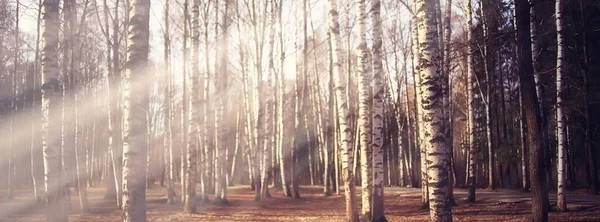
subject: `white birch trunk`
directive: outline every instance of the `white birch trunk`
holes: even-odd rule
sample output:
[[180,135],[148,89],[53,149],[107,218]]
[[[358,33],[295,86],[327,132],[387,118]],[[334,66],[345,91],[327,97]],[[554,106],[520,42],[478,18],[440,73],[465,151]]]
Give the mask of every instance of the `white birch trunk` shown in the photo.
[[170,7],[170,0],[166,0],[165,3],[164,18],[165,22],[164,45],[165,81],[164,96],[164,105],[163,103],[164,115],[163,117],[164,121],[164,163],[165,161],[164,173],[166,182],[167,200],[167,204],[174,204],[176,201],[176,194],[174,188],[174,182],[173,167],[174,163],[173,152],[172,129],[172,96],[173,98],[172,89],[172,77],[170,67],[170,49],[171,45],[170,38],[170,17],[169,13]]
[[216,161],[215,166],[215,202],[219,204],[227,204],[226,189],[227,189],[226,176],[226,158],[226,152],[228,148],[228,126],[230,126],[229,122],[225,118],[227,113],[228,89],[228,41],[228,16],[229,1],[225,1],[225,6],[221,25],[223,32],[219,46],[221,51],[217,54],[220,56],[220,76],[217,77],[217,90],[218,94],[217,103],[217,110],[215,111],[216,131],[215,130],[217,140],[215,148]]
[[557,34],[557,48],[556,79],[557,99],[556,103],[557,133],[558,144],[557,151],[557,172],[558,176],[557,185],[557,206],[560,211],[567,211],[566,192],[566,147],[567,143],[565,109],[564,99],[565,91],[565,87],[563,82],[566,74],[565,41],[564,30],[565,32],[564,24],[565,24],[563,15],[564,5],[563,0],[556,0],[555,5],[556,24]]
[[199,37],[200,33],[199,26],[199,0],[194,0],[192,8],[192,25],[191,29],[192,33],[191,39],[192,43],[192,65],[190,95],[188,110],[189,122],[187,126],[188,128],[188,142],[186,152],[185,186],[184,209],[183,208],[184,213],[196,213],[196,192],[197,150],[200,144],[199,133],[199,124],[200,112],[199,108],[200,100],[200,90],[199,67]]
[[421,184],[421,195],[422,209],[427,208],[429,202],[427,187],[427,164],[426,159],[427,153],[422,144],[423,142],[423,133],[421,132],[422,126],[422,115],[421,86],[421,76],[417,67],[419,66],[419,61],[421,54],[419,47],[420,40],[418,30],[418,20],[416,12],[417,10],[416,2],[413,2],[413,13],[411,21],[412,25],[411,30],[413,61],[414,73],[413,72],[414,80],[415,97],[416,115],[416,122],[417,130],[415,130],[416,137],[416,141],[418,145],[420,154]]
[[430,221],[452,221],[451,204],[447,195],[449,183],[448,185],[450,158],[450,150],[447,143],[447,136],[444,121],[442,85],[441,64],[441,58],[438,43],[438,34],[436,25],[435,8],[436,7],[435,0],[420,0],[416,2],[417,9],[419,45],[420,56],[418,68],[421,79],[420,87],[422,103],[422,109],[421,119],[423,128],[420,129],[423,135],[422,148],[425,148],[427,152],[427,180],[429,200]]
[[371,96],[370,87],[372,79],[370,73],[367,69],[368,57],[368,51],[366,37],[366,25],[365,0],[355,0],[356,7],[357,21],[356,25],[357,35],[357,69],[359,77],[359,83],[358,87],[359,97],[359,111],[358,126],[360,129],[359,139],[360,137],[360,159],[362,200],[362,216],[366,218],[371,218],[371,213],[373,177],[371,137],[371,105],[372,100]]
[[472,11],[471,0],[467,0],[466,6],[467,18],[467,52],[469,52],[467,56],[467,91],[469,96],[468,99],[468,118],[469,126],[468,130],[469,138],[469,154],[468,177],[467,181],[468,193],[467,201],[473,202],[476,201],[475,190],[476,190],[477,162],[477,157],[478,151],[475,143],[476,137],[475,127],[476,123],[474,109],[475,104],[474,96],[476,95],[474,78],[473,62],[472,37],[473,33],[472,22]]
[[[381,17],[380,13],[381,9],[381,4],[380,0],[372,0],[371,12],[371,16],[373,28],[372,32],[373,36],[372,55],[373,81],[372,131],[373,173],[373,187],[372,194],[373,202],[371,216],[371,221],[385,221],[384,210],[384,177],[383,160],[384,152],[383,147],[384,137],[383,133],[384,125],[384,93],[382,63],[382,32]],[[392,157],[389,155],[388,160]]]
[[58,48],[60,19],[59,18],[59,0],[44,0],[43,4],[42,37],[43,44],[42,53],[42,104],[41,108],[42,118],[42,146],[43,154],[46,204],[48,208],[47,213],[47,221],[67,221],[67,214],[64,208],[63,194],[61,189],[62,179],[62,157],[60,144],[57,142],[60,136],[59,131],[60,126],[52,119],[60,118],[60,97],[62,90],[62,86],[58,79],[59,74],[58,59]]
[[342,163],[342,173],[344,182],[345,192],[346,221],[350,221],[354,222],[358,221],[358,217],[355,200],[355,190],[353,178],[353,172],[350,166],[352,166],[353,158],[351,141],[350,116],[350,112],[346,95],[346,83],[341,68],[341,61],[342,51],[340,46],[341,42],[340,31],[338,19],[338,14],[336,0],[329,0],[329,8],[328,21],[330,34],[331,47],[333,54],[333,70],[336,101],[338,116],[338,123],[340,124],[334,127],[339,127],[341,133],[340,138],[341,144],[340,148]]
[[131,5],[129,31],[127,46],[127,59],[125,76],[124,81],[124,93],[123,116],[124,121],[123,134],[123,207],[122,219],[126,222],[135,221],[146,221],[146,201],[145,186],[146,176],[145,171],[147,146],[146,145],[146,122],[143,115],[138,115],[145,112],[146,107],[147,94],[145,80],[149,76],[145,76],[148,58],[149,44],[149,28],[150,0],[132,0]]
[[284,70],[285,60],[285,53],[283,33],[282,10],[282,6],[281,1],[277,9],[278,35],[279,44],[280,50],[280,64],[279,62],[280,69],[278,85],[277,90],[278,101],[277,114],[278,128],[277,130],[279,139],[278,140],[278,154],[280,166],[279,167],[281,175],[281,179],[283,191],[284,195],[290,197],[291,194],[286,172],[286,161],[285,157],[288,156],[284,151],[285,139],[285,122],[284,118],[285,104],[284,100],[285,88],[285,74]]

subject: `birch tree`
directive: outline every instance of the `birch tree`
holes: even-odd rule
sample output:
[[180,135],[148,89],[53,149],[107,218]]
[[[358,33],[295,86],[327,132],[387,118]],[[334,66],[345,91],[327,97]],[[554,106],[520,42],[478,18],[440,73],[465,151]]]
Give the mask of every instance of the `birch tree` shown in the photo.
[[[82,123],[81,114],[82,108],[79,101],[80,94],[80,85],[83,85],[82,74],[79,69],[80,65],[78,59],[80,55],[77,53],[77,49],[79,41],[79,34],[80,30],[77,19],[77,8],[76,1],[72,0],[69,0],[65,2],[65,7],[66,15],[70,28],[68,35],[72,42],[71,44],[71,48],[67,49],[69,53],[67,56],[70,67],[71,82],[74,92],[73,91],[74,116],[73,114],[74,121],[73,125],[74,129],[73,142],[75,154],[77,184],[79,193],[79,201],[82,212],[87,213],[89,210],[89,206],[87,198],[87,186],[86,179],[92,176],[86,172],[84,160],[85,160],[85,148],[81,140],[82,134],[81,135]],[[83,15],[84,17],[86,13],[84,9]]]
[[451,204],[447,194],[449,185],[448,183],[450,159],[445,127],[448,127],[444,123],[442,86],[441,63],[440,51],[438,45],[438,34],[435,13],[436,8],[435,0],[418,0],[416,3],[418,23],[419,50],[421,54],[419,58],[418,72],[421,77],[421,82],[420,87],[422,103],[422,114],[420,119],[423,123],[421,129],[423,141],[422,148],[426,148],[427,154],[426,159],[428,163],[427,168],[430,221],[452,221]]
[[191,91],[188,109],[189,121],[188,126],[188,142],[186,150],[186,163],[185,182],[184,213],[196,213],[196,182],[197,160],[197,150],[199,145],[199,124],[200,112],[199,108],[200,102],[200,90],[199,67],[199,37],[200,33],[199,18],[199,0],[194,0],[192,8],[192,28],[192,61],[191,84]]
[[564,5],[563,0],[555,0],[555,13],[557,36],[557,50],[556,73],[556,86],[557,96],[556,101],[557,135],[558,143],[557,152],[557,172],[558,176],[557,185],[557,206],[560,211],[567,211],[566,193],[566,174],[565,170],[567,162],[566,161],[566,149],[567,141],[565,117],[565,108],[564,99],[565,91],[564,80],[566,75],[565,42],[564,10],[563,5]]
[[452,4],[452,0],[446,0],[443,31],[444,39],[440,42],[445,42],[445,47],[443,47],[443,68],[442,66],[443,74],[443,83],[444,105],[445,113],[444,111],[447,127],[448,143],[450,151],[449,183],[450,192],[448,192],[450,200],[454,206],[456,202],[453,195],[453,187],[455,178],[453,173],[454,163],[454,157],[453,122],[452,103],[450,82],[451,60],[450,51],[451,53],[451,35],[452,31],[451,26]]
[[14,128],[17,111],[16,104],[18,90],[17,89],[17,79],[18,67],[19,47],[20,49],[19,40],[19,9],[20,1],[18,0],[16,2],[15,15],[15,29],[14,33],[15,41],[15,49],[13,60],[14,64],[13,65],[14,67],[12,75],[10,78],[11,84],[11,102],[9,114],[9,129],[8,154],[7,169],[8,167],[7,184],[7,199],[11,200],[14,199],[13,190],[14,180],[13,176],[14,168],[14,160],[13,150],[16,142],[15,141],[16,134]]
[[[37,152],[39,148],[39,143],[38,145],[39,138],[37,133],[40,127],[40,123],[35,119],[40,117],[39,116],[38,98],[39,94],[37,92],[33,94],[31,105],[32,103],[31,115],[32,123],[30,133],[31,131],[31,141],[30,145],[31,159],[31,169],[32,181],[34,196],[37,202],[41,202],[43,196],[41,190],[42,188],[41,179],[38,168],[39,164],[38,158],[35,158]],[[40,69],[39,65],[40,49],[40,42],[41,34],[40,36],[42,17],[42,0],[38,0],[37,16],[36,31],[36,36],[34,66],[34,81],[32,85],[35,87],[39,87],[39,79]]]
[[381,9],[381,4],[380,0],[372,0],[371,13],[371,18],[373,25],[372,61],[373,75],[373,96],[372,131],[373,171],[373,182],[372,199],[373,197],[372,214],[370,220],[375,221],[386,221],[384,214],[384,187],[383,189],[384,165],[383,159],[384,153],[383,147],[384,139],[384,95],[382,61],[382,40]]
[[284,151],[285,138],[285,122],[284,118],[285,104],[284,100],[285,88],[285,75],[284,68],[286,55],[285,51],[283,33],[284,33],[282,17],[283,12],[282,8],[283,0],[275,1],[277,4],[277,9],[278,37],[280,50],[279,77],[277,83],[277,120],[278,124],[277,130],[279,139],[278,140],[278,148],[279,166],[281,177],[282,186],[284,195],[290,197],[291,195],[288,177],[286,173],[287,172]]
[[42,144],[44,167],[45,192],[47,209],[47,221],[67,221],[67,213],[64,204],[63,196],[61,188],[62,184],[62,159],[61,148],[57,141],[59,134],[56,129],[60,127],[53,119],[60,116],[60,97],[62,90],[62,85],[58,78],[59,74],[58,59],[58,47],[60,22],[59,15],[59,0],[44,0],[43,5],[42,36],[43,45],[42,52],[42,104],[41,108],[42,118]]
[[217,87],[218,99],[217,109],[215,113],[216,126],[217,142],[217,146],[215,146],[215,150],[217,158],[217,162],[215,165],[215,190],[215,202],[219,204],[227,204],[227,199],[226,194],[227,184],[225,179],[226,173],[226,162],[225,155],[228,148],[227,140],[229,121],[226,121],[225,117],[228,112],[227,106],[228,96],[228,80],[229,76],[228,69],[228,47],[229,5],[229,0],[225,0],[224,12],[222,16],[222,25],[221,25],[223,32],[219,46],[220,50],[219,54],[220,58],[220,75],[217,79]]
[[468,114],[469,154],[468,177],[467,181],[468,193],[467,201],[472,202],[476,201],[476,196],[477,158],[478,150],[475,142],[476,138],[475,125],[476,127],[475,110],[475,102],[474,98],[476,94],[475,90],[476,84],[474,81],[475,75],[473,68],[473,56],[472,43],[473,39],[472,14],[472,9],[471,0],[467,0],[466,3],[467,47],[467,78],[468,108]]
[[342,43],[340,35],[340,26],[338,20],[337,0],[329,0],[328,24],[329,28],[332,54],[333,64],[333,76],[335,91],[335,99],[337,107],[337,125],[333,127],[339,127],[340,132],[341,142],[339,149],[341,153],[342,165],[342,176],[344,181],[345,197],[346,221],[351,222],[358,222],[358,217],[355,200],[355,189],[353,179],[353,172],[351,168],[353,161],[353,157],[351,141],[352,133],[350,126],[350,112],[346,95],[346,84],[345,79],[342,73],[342,65],[341,61],[342,51],[340,46]]
[[174,163],[173,150],[172,124],[173,116],[172,110],[173,106],[172,97],[173,97],[172,82],[172,76],[170,68],[171,45],[170,30],[170,0],[165,0],[164,19],[165,24],[164,29],[164,61],[165,69],[164,73],[165,77],[164,90],[164,102],[163,106],[164,112],[163,120],[165,132],[164,141],[164,158],[165,166],[164,171],[166,183],[167,200],[167,204],[174,204],[176,200],[176,195],[174,187],[174,180],[173,167]]
[[144,77],[148,77],[146,71],[148,62],[149,42],[149,32],[150,0],[132,0],[129,20],[127,50],[127,59],[125,76],[124,81],[124,93],[123,116],[124,121],[123,134],[123,207],[122,219],[126,222],[137,221],[146,221],[146,193],[145,186],[146,176],[145,172],[146,160],[146,124],[145,116],[139,113],[145,113],[144,106],[148,92],[145,91],[144,81]]
[[368,48],[366,40],[366,25],[365,0],[355,0],[357,20],[356,28],[357,36],[357,70],[359,77],[358,92],[359,94],[358,125],[360,133],[360,159],[362,199],[362,214],[366,219],[371,217],[372,192],[373,180],[372,157],[373,147],[371,147],[371,101],[372,101],[370,89],[371,79],[370,73],[367,69],[368,57]]

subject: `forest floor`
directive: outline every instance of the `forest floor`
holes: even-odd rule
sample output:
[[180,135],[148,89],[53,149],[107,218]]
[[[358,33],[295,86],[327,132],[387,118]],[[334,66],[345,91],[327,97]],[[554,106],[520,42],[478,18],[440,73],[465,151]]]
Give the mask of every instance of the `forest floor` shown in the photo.
[[[166,205],[165,189],[155,184],[151,189],[147,189],[147,211],[148,221],[344,221],[344,195],[333,195],[325,198],[322,194],[322,187],[316,186],[304,186],[300,188],[301,199],[293,199],[283,196],[281,190],[270,189],[272,196],[261,204],[254,202],[254,192],[250,190],[249,186],[232,186],[227,191],[229,206],[217,206],[211,203],[198,203],[198,214],[190,215],[183,214],[181,205]],[[462,189],[455,189],[454,193],[459,205],[452,208],[453,220],[458,221],[527,221],[530,213],[530,193],[522,193],[512,190],[499,190],[495,191],[477,190],[477,203],[465,203],[466,191]],[[420,210],[420,189],[412,188],[385,187],[385,211],[388,221],[428,221],[428,210]],[[34,202],[30,190],[15,190],[15,200],[6,200],[4,191],[0,190],[0,221],[44,221],[44,205]],[[83,215],[79,210],[78,198],[73,192],[70,221],[120,221],[120,212],[115,205],[113,200],[103,200],[105,188],[101,187],[88,188],[89,201],[91,212]],[[550,214],[550,221],[600,221],[600,195],[588,195],[581,191],[570,191],[567,195],[570,212],[562,213],[553,210]],[[551,203],[555,203],[555,195],[551,193],[550,198]]]

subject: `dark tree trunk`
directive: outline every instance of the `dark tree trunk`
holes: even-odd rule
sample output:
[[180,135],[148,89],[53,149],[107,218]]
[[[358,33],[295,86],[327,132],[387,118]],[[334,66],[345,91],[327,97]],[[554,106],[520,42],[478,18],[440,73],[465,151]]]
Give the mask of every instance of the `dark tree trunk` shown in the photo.
[[531,45],[529,15],[529,4],[525,1],[515,1],[515,10],[517,34],[517,43],[518,73],[521,83],[521,89],[524,114],[524,118],[527,128],[527,144],[530,149],[530,177],[532,192],[532,221],[548,221],[548,211],[549,206],[544,155],[542,136],[543,130],[538,101],[536,97],[531,54]]

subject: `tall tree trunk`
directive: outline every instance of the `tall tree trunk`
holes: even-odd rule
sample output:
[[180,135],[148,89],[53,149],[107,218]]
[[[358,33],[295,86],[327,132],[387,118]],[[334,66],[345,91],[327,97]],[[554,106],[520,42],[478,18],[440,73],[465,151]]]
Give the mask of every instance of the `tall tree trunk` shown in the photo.
[[287,153],[284,152],[285,142],[285,122],[284,118],[285,104],[284,100],[285,90],[285,74],[284,70],[285,60],[285,51],[283,34],[282,7],[282,1],[279,1],[277,8],[278,36],[279,43],[280,47],[280,61],[279,66],[280,69],[278,87],[278,106],[277,110],[278,114],[278,133],[279,137],[278,144],[278,150],[280,167],[281,178],[283,190],[283,194],[286,196],[291,197],[289,182],[286,172],[287,172],[286,165],[286,159]]
[[43,5],[42,42],[43,40],[42,59],[42,105],[41,109],[42,115],[42,145],[44,165],[44,174],[46,191],[47,217],[47,221],[67,221],[67,213],[64,207],[63,193],[61,189],[62,181],[62,159],[61,148],[57,141],[60,135],[57,131],[51,129],[58,129],[59,127],[53,119],[60,118],[60,97],[63,86],[59,80],[58,53],[59,29],[60,24],[59,15],[59,0],[44,0]]
[[12,200],[13,198],[13,186],[14,180],[13,176],[14,170],[14,159],[13,151],[15,144],[15,138],[16,134],[14,130],[14,126],[17,112],[17,100],[18,92],[17,85],[18,67],[19,69],[18,61],[20,44],[19,37],[19,11],[20,1],[18,0],[16,2],[15,17],[15,30],[14,34],[15,40],[15,44],[13,62],[13,72],[10,78],[11,84],[11,94],[10,98],[11,102],[9,114],[9,133],[8,150],[7,157],[8,155],[7,172],[8,172],[7,179],[7,199]]
[[129,32],[127,48],[127,57],[126,70],[124,82],[124,105],[123,116],[124,120],[123,137],[123,208],[122,219],[127,222],[132,221],[146,221],[146,201],[145,187],[146,175],[143,168],[146,164],[146,134],[145,130],[148,123],[145,120],[143,115],[139,115],[139,113],[144,113],[147,99],[146,82],[148,77],[143,75],[148,72],[146,72],[148,62],[149,40],[149,30],[150,0],[132,0],[132,11],[129,18],[130,23],[128,28]]
[[446,0],[443,30],[444,39],[440,42],[445,43],[445,47],[440,47],[441,51],[443,48],[443,62],[442,66],[443,74],[443,83],[444,105],[443,105],[445,112],[444,111],[447,127],[447,134],[448,144],[451,156],[450,158],[449,181],[449,190],[448,192],[449,198],[453,205],[457,205],[453,194],[454,179],[455,180],[453,172],[454,160],[453,156],[454,150],[453,130],[452,99],[451,97],[452,93],[450,84],[451,58],[450,54],[451,50],[451,30],[452,0]]
[[75,0],[69,0],[64,3],[65,16],[68,21],[70,29],[69,28],[67,34],[71,42],[70,47],[67,49],[68,53],[67,61],[70,71],[71,86],[70,87],[72,91],[69,97],[73,99],[74,111],[72,127],[74,151],[75,153],[75,170],[77,181],[77,186],[79,194],[79,201],[82,212],[87,213],[89,210],[89,206],[87,198],[87,179],[91,176],[86,169],[86,147],[81,140],[83,135],[82,132],[84,124],[82,122],[79,116],[82,108],[79,104],[79,98],[84,90],[83,79],[87,77],[81,73],[80,74],[78,57],[80,56],[77,53],[79,28],[77,22],[77,6]]
[[[581,71],[583,76],[583,100],[585,123],[585,139],[584,143],[589,169],[590,186],[589,193],[596,195],[598,192],[598,179],[597,168],[595,158],[596,153],[593,148],[591,124],[590,125],[591,120],[589,108],[590,104],[589,93],[589,71],[588,62],[587,41],[586,32],[582,30],[581,34],[582,38],[583,62],[583,67]],[[579,2],[580,15],[581,23],[582,27],[585,27],[585,20],[584,13],[583,1]]]
[[269,46],[268,59],[268,66],[267,70],[268,76],[266,91],[263,95],[267,97],[264,107],[264,120],[265,118],[264,127],[265,133],[263,145],[263,157],[261,177],[261,201],[263,201],[270,196],[268,188],[270,172],[273,168],[271,165],[271,147],[275,144],[272,144],[272,136],[275,131],[273,126],[273,103],[274,105],[272,86],[274,71],[273,50],[274,52],[275,24],[275,9],[274,2],[271,2],[269,10],[271,13],[269,28],[269,33],[268,42]]
[[[404,61],[404,76],[405,98],[406,102],[405,109],[406,120],[407,130],[407,151],[405,156],[402,161],[404,161],[405,167],[408,174],[408,183],[412,187],[418,187],[417,182],[415,178],[416,176],[414,172],[416,170],[414,166],[414,162],[416,162],[414,158],[417,145],[415,135],[416,124],[416,119],[412,118],[411,119],[412,113],[410,110],[410,100],[408,86],[408,67],[407,58],[409,53],[404,52],[403,57]],[[401,80],[396,80],[399,82]]]
[[[199,37],[200,33],[199,26],[199,1],[194,0],[192,8],[192,17],[191,19],[192,25],[191,29],[192,33],[191,39],[192,43],[192,60],[191,83],[191,90],[188,109],[189,122],[187,126],[188,128],[188,143],[185,152],[186,162],[185,177],[184,184],[185,182],[184,213],[196,213],[196,191],[197,151],[200,144],[199,137],[199,124],[200,112],[199,108],[200,102],[200,89],[199,70]],[[216,170],[219,167],[215,167]]]
[[543,130],[538,101],[535,96],[535,84],[533,76],[533,67],[532,65],[530,28],[529,17],[529,6],[527,2],[521,1],[515,1],[515,12],[517,33],[518,73],[521,83],[521,91],[523,99],[523,105],[527,129],[527,138],[530,157],[530,177],[532,192],[532,221],[548,221],[548,211],[549,205],[546,180],[546,176],[542,134]]
[[218,204],[228,204],[226,194],[227,185],[225,176],[226,166],[226,151],[230,145],[227,143],[229,130],[228,129],[230,125],[228,121],[226,121],[225,117],[228,113],[226,101],[229,101],[228,92],[228,80],[229,76],[228,71],[228,36],[229,16],[228,12],[230,1],[226,1],[221,25],[223,32],[221,39],[221,44],[217,44],[221,47],[219,54],[220,58],[220,76],[215,76],[217,80],[217,110],[215,110],[216,132],[216,139],[215,154],[217,157],[215,165],[215,190],[215,202]]
[[372,157],[373,147],[371,147],[371,110],[372,100],[370,88],[372,77],[367,69],[368,65],[368,48],[366,38],[366,25],[365,0],[355,0],[356,7],[357,23],[356,23],[358,47],[356,52],[357,56],[357,70],[359,77],[358,91],[359,93],[359,111],[358,126],[360,130],[360,159],[362,200],[362,217],[366,218],[371,218],[372,202],[373,170],[372,165]]
[[529,160],[528,156],[529,156],[527,145],[527,130],[524,117],[525,117],[524,109],[523,104],[522,94],[519,89],[519,114],[520,118],[519,123],[520,130],[521,156],[521,163],[522,183],[522,187],[521,192],[528,192],[530,188],[529,179],[529,173],[528,166]]
[[341,68],[341,57],[342,51],[340,46],[341,42],[340,32],[338,20],[338,14],[336,0],[329,0],[329,7],[328,20],[329,28],[332,53],[334,82],[338,119],[339,124],[334,127],[339,127],[341,134],[341,143],[340,150],[342,153],[342,170],[345,192],[346,221],[353,222],[358,222],[358,217],[355,200],[355,190],[353,178],[353,172],[350,166],[352,166],[353,158],[352,147],[350,141],[351,137],[350,120],[350,112],[346,95],[346,83],[345,83]]
[[202,135],[201,134],[203,147],[202,148],[203,156],[202,154],[203,166],[204,167],[201,171],[202,189],[202,202],[208,202],[209,198],[208,196],[210,188],[209,177],[210,173],[209,169],[211,164],[208,160],[211,148],[210,144],[209,126],[208,121],[209,123],[209,104],[210,106],[209,97],[209,90],[210,86],[209,82],[210,74],[210,69],[209,30],[209,19],[210,5],[211,1],[207,1],[207,2],[203,11],[204,29],[204,46],[205,72],[203,78],[201,79],[202,83],[203,92],[202,103],[202,110],[203,116],[201,129]]
[[[537,12],[538,6],[541,1],[536,1],[532,0],[529,9],[530,13],[529,17],[530,27],[530,32],[532,55],[533,73],[535,85],[535,93],[536,93],[538,102],[540,115],[542,123],[541,127],[542,135],[542,150],[544,157],[545,164],[550,166],[551,158],[549,155],[549,151],[548,140],[549,142],[548,114],[545,109],[545,104],[544,100],[545,96],[545,88],[542,82],[540,70],[541,66],[539,59],[542,53],[542,44],[541,46],[538,30],[539,23],[542,20],[538,18]],[[550,168],[546,169],[546,184],[549,184],[552,176]]]
[[446,126],[443,111],[442,76],[440,71],[441,69],[440,53],[438,45],[438,33],[436,27],[435,6],[434,0],[420,0],[416,2],[418,23],[419,49],[420,53],[419,62],[417,68],[421,78],[420,90],[421,94],[422,104],[428,104],[427,106],[423,105],[421,119],[423,128],[421,128],[423,141],[422,147],[427,149],[427,180],[429,200],[430,221],[452,221],[451,206],[447,193],[449,184],[448,183],[450,159],[450,149],[448,149]]
[[557,185],[557,206],[560,211],[567,211],[566,192],[566,174],[565,170],[566,166],[566,148],[567,150],[566,119],[565,106],[564,102],[566,90],[563,82],[566,75],[566,69],[565,36],[564,18],[563,9],[564,1],[560,0],[556,0],[555,5],[556,24],[557,34],[557,46],[556,79],[556,87],[557,95],[556,102],[557,134],[558,144],[557,151],[557,172],[558,176]]
[[171,100],[173,96],[172,83],[172,76],[170,68],[171,45],[170,32],[170,0],[166,0],[164,12],[165,27],[164,34],[164,54],[165,72],[164,102],[163,106],[164,112],[163,120],[164,126],[164,161],[165,165],[164,169],[164,173],[166,181],[167,204],[172,204],[176,203],[176,196],[174,182],[173,167],[174,163],[172,133],[172,127],[173,113],[172,109],[173,105]]
[[[104,18],[104,32],[108,48],[106,56],[107,62],[107,71],[104,78],[106,88],[107,106],[107,148],[110,160],[110,170],[112,181],[115,184],[107,187],[107,193],[104,198],[113,198],[112,191],[108,191],[114,188],[114,196],[118,208],[121,208],[122,204],[121,200],[122,198],[121,182],[122,178],[121,174],[122,172],[118,157],[118,151],[114,141],[116,133],[113,125],[115,114],[116,109],[113,109],[118,102],[113,101],[118,100],[119,96],[115,96],[112,94],[119,94],[118,89],[121,87],[116,87],[118,93],[113,93],[113,88],[111,88],[113,81],[110,79],[116,79],[118,70],[118,61],[113,61],[118,58],[118,52],[113,52],[119,48],[115,46],[116,35],[118,35],[118,28],[114,29],[113,43],[111,41],[111,37],[109,29],[109,8],[106,0],[103,0]],[[114,56],[111,58],[111,50]],[[113,20],[113,25],[117,23]],[[119,124],[116,128],[120,128]],[[118,7],[115,8],[115,12],[118,8]],[[117,6],[119,1],[117,0]],[[115,20],[117,16],[115,15]]]
[[417,128],[415,131],[415,140],[420,152],[421,194],[422,209],[428,208],[429,203],[427,183],[427,173],[426,150],[423,146],[422,141],[423,140],[421,130],[422,126],[422,106],[420,86],[421,82],[421,78],[418,67],[421,53],[419,47],[420,42],[418,30],[417,6],[416,1],[414,1],[412,6],[411,31],[411,50],[413,54],[413,80],[413,85],[415,92],[414,99],[415,103],[416,123]]
[[[32,97],[31,107],[31,118],[32,122],[31,129],[31,142],[30,146],[31,156],[31,173],[33,185],[34,197],[38,203],[42,200],[41,187],[42,187],[41,182],[39,174],[39,161],[36,157],[39,157],[38,151],[38,146],[39,138],[37,133],[40,127],[38,120],[39,109],[36,96],[39,95],[37,89]],[[33,81],[32,85],[35,90],[39,86],[40,70],[39,64],[40,64],[39,58],[40,56],[40,42],[41,34],[40,36],[42,9],[42,0],[38,0],[38,11],[36,29],[36,42],[35,51],[34,66]]]
[[486,97],[484,101],[485,109],[486,123],[485,121],[486,133],[486,143],[488,150],[488,190],[495,190],[495,174],[496,168],[495,163],[495,159],[494,142],[492,138],[492,115],[493,110],[492,103],[493,94],[492,88],[494,85],[493,75],[491,70],[489,64],[490,57],[488,53],[488,49],[491,41],[489,37],[488,26],[488,22],[487,13],[490,9],[487,8],[483,1],[479,1],[480,5],[479,6],[481,14],[480,15],[482,19],[481,23],[483,32],[484,46],[478,46],[478,50],[483,58],[483,67],[486,78]]
[[186,174],[186,153],[190,138],[189,137],[189,102],[190,100],[188,82],[188,71],[189,51],[187,46],[189,35],[189,20],[190,22],[189,13],[189,0],[184,0],[184,17],[183,44],[182,48],[183,52],[182,88],[181,117],[181,132],[180,134],[182,138],[180,148],[180,171],[181,193],[181,201],[185,206],[187,191],[186,187],[187,185],[185,178]]
[[327,46],[328,70],[329,78],[328,89],[327,112],[327,117],[325,121],[324,134],[326,144],[324,148],[324,152],[323,189],[324,196],[331,196],[331,190],[330,186],[334,185],[330,181],[331,175],[331,159],[329,154],[334,154],[333,149],[336,149],[334,145],[335,136],[336,134],[333,127],[334,121],[334,99],[335,99],[334,95],[333,64],[331,38],[332,33],[328,29],[327,34]]
[[[372,131],[373,171],[373,188],[372,193],[373,203],[370,221],[387,221],[384,214],[384,189],[383,178],[384,174],[383,167],[384,163],[383,161],[384,151],[383,147],[384,139],[384,91],[383,82],[382,59],[381,51],[382,49],[382,32],[381,17],[380,13],[381,9],[381,2],[378,0],[372,0],[371,13],[373,28],[372,58],[373,78],[373,96]],[[387,159],[391,158],[390,154]],[[387,168],[391,167],[389,164]]]
[[476,202],[476,195],[475,197],[477,178],[476,180],[477,172],[477,158],[478,150],[475,143],[476,137],[475,126],[476,128],[475,109],[475,102],[474,98],[476,94],[475,90],[476,84],[474,81],[475,75],[473,68],[474,64],[473,58],[472,41],[473,32],[472,23],[472,9],[471,0],[467,0],[466,6],[467,16],[467,53],[468,51],[467,60],[467,78],[468,108],[468,116],[469,152],[468,177],[467,181],[468,193],[467,201],[472,202]]

